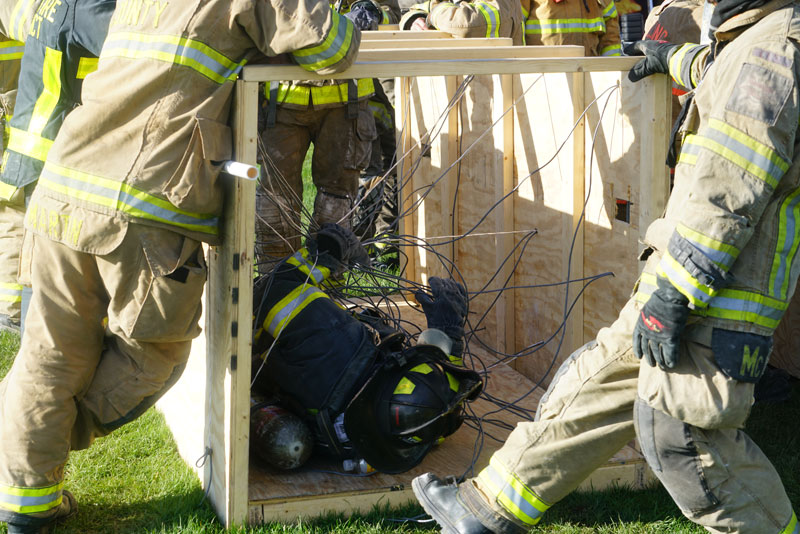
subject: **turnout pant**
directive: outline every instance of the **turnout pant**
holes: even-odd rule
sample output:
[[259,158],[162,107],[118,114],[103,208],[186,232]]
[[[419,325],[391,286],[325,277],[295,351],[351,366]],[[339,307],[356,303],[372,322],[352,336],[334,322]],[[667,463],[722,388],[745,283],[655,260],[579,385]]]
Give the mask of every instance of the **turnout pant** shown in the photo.
[[20,188],[9,201],[0,201],[0,314],[17,324],[20,320],[20,313],[23,287],[18,280],[19,262],[19,256],[22,245],[25,209],[24,200],[24,190]]
[[688,326],[682,341],[679,366],[666,372],[637,360],[632,349],[632,333],[641,305],[631,298],[612,325],[600,331],[596,340],[573,353],[557,372],[538,409],[535,421],[520,423],[478,476],[461,484],[463,499],[485,524],[497,532],[527,532],[550,506],[562,499],[636,435],[649,464],[687,518],[716,533],[798,534],[800,528],[777,472],[756,444],[741,430],[752,403],[753,383],[738,382],[724,375],[716,365],[709,343],[711,329],[699,322]]
[[142,414],[177,380],[188,358],[191,340],[200,333],[201,296],[207,275],[201,244],[171,231],[130,224],[126,235],[114,252],[101,256],[75,251],[65,245],[28,233],[24,258],[29,250],[34,260],[30,266],[33,294],[21,348],[0,389],[0,521],[20,522],[20,515],[46,515],[57,508],[61,500],[63,470],[70,450],[87,448],[96,437],[105,435]]

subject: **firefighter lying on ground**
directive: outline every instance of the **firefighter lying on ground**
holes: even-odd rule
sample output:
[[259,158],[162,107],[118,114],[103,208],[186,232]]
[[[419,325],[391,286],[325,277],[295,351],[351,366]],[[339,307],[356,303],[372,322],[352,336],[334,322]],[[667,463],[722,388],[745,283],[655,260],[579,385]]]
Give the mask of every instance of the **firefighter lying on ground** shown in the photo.
[[254,291],[254,341],[253,360],[254,392],[277,395],[281,403],[306,421],[315,435],[314,447],[336,458],[364,460],[374,469],[388,473],[404,472],[418,464],[439,439],[456,431],[464,419],[464,403],[476,398],[483,384],[477,373],[462,366],[463,330],[467,309],[467,296],[464,287],[452,280],[431,278],[431,295],[421,292],[417,294],[429,327],[420,334],[417,344],[410,347],[404,335],[388,326],[373,309],[356,315],[344,309],[322,290],[327,281],[341,277],[348,265],[368,263],[366,253],[352,232],[334,224],[325,224],[305,247],[278,265],[274,272],[257,278]]

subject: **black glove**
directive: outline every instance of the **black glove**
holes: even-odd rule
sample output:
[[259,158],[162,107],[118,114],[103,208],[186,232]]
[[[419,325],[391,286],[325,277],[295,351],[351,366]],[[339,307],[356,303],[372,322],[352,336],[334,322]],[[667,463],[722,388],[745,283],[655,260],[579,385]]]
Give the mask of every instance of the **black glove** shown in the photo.
[[453,356],[460,357],[463,347],[464,327],[468,309],[468,298],[464,286],[451,279],[444,279],[437,277],[430,277],[430,285],[432,296],[422,291],[417,291],[415,295],[425,314],[428,328],[433,328],[443,331],[453,340]]
[[366,0],[362,0],[354,3],[350,7],[350,11],[344,15],[351,20],[358,29],[363,30],[378,30],[378,26],[383,17],[379,8],[371,2]]
[[659,276],[657,280],[658,286],[642,309],[633,333],[633,348],[635,354],[640,360],[643,356],[651,367],[657,365],[663,369],[673,368],[678,364],[680,338],[687,321],[689,314],[688,299],[675,288],[668,280]]
[[349,267],[358,264],[369,267],[370,260],[368,255],[358,239],[352,231],[334,223],[325,223],[320,228],[315,236],[308,239],[306,245],[310,252],[316,255],[320,264],[330,269],[333,277],[337,278]]
[[624,53],[629,56],[637,56],[641,55],[646,56],[635,64],[628,74],[628,79],[634,83],[650,75],[657,73],[669,74],[669,58],[674,50],[681,46],[663,41],[647,40],[639,40],[625,46]]

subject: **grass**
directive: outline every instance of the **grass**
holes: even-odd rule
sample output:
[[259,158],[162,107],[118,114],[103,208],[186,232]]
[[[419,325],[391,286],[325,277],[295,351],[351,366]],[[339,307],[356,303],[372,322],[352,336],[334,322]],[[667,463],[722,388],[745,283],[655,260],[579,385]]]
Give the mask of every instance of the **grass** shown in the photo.
[[[78,515],[55,529],[53,534],[216,534],[224,531],[204,498],[200,484],[193,472],[179,456],[169,430],[158,412],[150,410],[144,416],[107,437],[99,439],[89,450],[72,453],[67,469],[66,486],[77,498],[80,505]],[[554,534],[698,534],[705,531],[684,519],[665,491],[658,487],[642,491],[614,488],[604,491],[574,493],[547,513],[538,532]],[[756,407],[747,429],[777,467],[796,509],[800,509],[800,462],[800,435],[794,429],[795,422],[800,419],[800,385],[795,383],[791,402]],[[430,532],[426,527],[402,523],[395,520],[420,514],[421,510],[415,503],[402,508],[379,508],[368,514],[346,518],[338,514],[290,524],[274,523],[252,528],[232,529],[235,534],[324,533],[357,534],[414,533]],[[6,373],[18,348],[18,336],[0,332],[0,376]],[[3,524],[0,533],[7,532]]]

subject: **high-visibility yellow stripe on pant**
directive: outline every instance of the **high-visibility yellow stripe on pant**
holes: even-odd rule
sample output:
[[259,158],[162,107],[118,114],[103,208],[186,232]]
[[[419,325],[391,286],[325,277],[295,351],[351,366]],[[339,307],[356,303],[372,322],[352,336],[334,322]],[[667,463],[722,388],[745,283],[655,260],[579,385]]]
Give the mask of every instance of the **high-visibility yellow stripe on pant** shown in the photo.
[[0,485],[0,508],[22,514],[27,514],[43,512],[53,509],[59,506],[62,500],[62,494],[63,482],[51,486],[39,488],[26,488],[11,486]]
[[306,274],[315,285],[319,285],[323,281],[330,275],[330,270],[323,266],[311,263],[307,260],[309,255],[307,249],[304,248],[299,251],[294,253],[287,261],[288,264],[295,266],[303,273]]
[[340,15],[336,11],[332,11],[332,26],[323,42],[318,45],[308,47],[292,52],[293,59],[304,69],[310,71],[316,71],[333,66],[345,57],[351,45],[355,26],[348,18]]
[[113,32],[108,35],[99,58],[122,57],[134,59],[148,59],[181,65],[192,69],[213,81],[220,84],[234,81],[247,60],[236,62],[209,46],[199,41],[178,36],[170,35],[155,35],[132,32]]
[[83,204],[92,205],[106,209],[113,209],[131,216],[171,225],[192,231],[213,235],[218,235],[218,217],[213,215],[193,213],[176,207],[166,200],[152,195],[121,182],[61,166],[48,161],[45,165],[39,180],[39,186],[75,200]]
[[328,298],[325,293],[313,286],[303,284],[293,290],[276,304],[269,312],[263,324],[264,327],[273,338],[277,338],[286,326],[309,304],[313,301],[319,298]]
[[[278,103],[285,103],[306,106],[312,103],[319,105],[323,104],[344,103],[349,101],[348,83],[341,83],[332,85],[315,86],[288,84],[282,84],[278,85],[277,99]],[[366,98],[375,92],[373,78],[357,79],[357,99]],[[264,92],[268,101],[270,97],[270,86],[266,84]]]
[[493,456],[490,460],[490,464],[479,473],[478,477],[499,504],[511,514],[527,525],[534,525],[538,523],[544,513],[551,505],[546,503],[537,497],[531,489],[526,486],[498,460]]
[[800,524],[795,513],[793,511],[792,517],[789,523],[786,528],[781,531],[780,534],[800,534]]
[[0,282],[0,301],[6,302],[17,303],[21,302],[23,287],[21,284],[15,283]]

